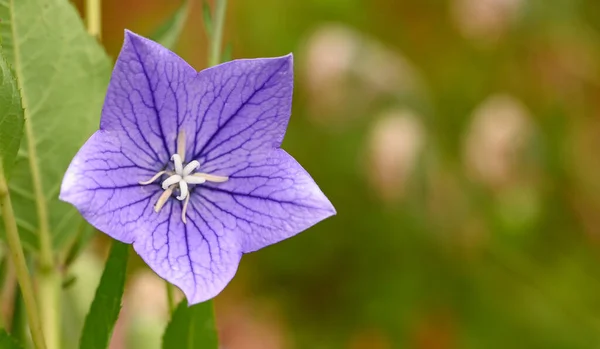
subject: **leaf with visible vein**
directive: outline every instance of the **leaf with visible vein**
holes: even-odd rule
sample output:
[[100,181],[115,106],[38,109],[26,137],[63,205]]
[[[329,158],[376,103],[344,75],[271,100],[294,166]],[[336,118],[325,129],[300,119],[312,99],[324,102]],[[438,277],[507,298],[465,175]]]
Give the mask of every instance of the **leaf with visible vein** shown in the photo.
[[13,75],[8,63],[3,55],[0,55],[0,152],[0,171],[4,171],[4,176],[8,178],[16,158],[23,131],[24,118],[24,114],[16,80]]
[[190,10],[190,0],[184,0],[181,6],[173,13],[171,17],[160,26],[150,37],[151,39],[172,50],[176,44],[182,31]]
[[101,109],[110,74],[110,61],[99,43],[87,33],[76,10],[68,0],[0,0],[0,33],[6,58],[13,68],[21,94],[25,117],[24,135],[11,176],[10,188],[17,222],[25,248],[38,248],[38,231],[50,232],[55,247],[61,247],[69,236],[76,233],[81,218],[73,207],[58,200],[58,196],[61,180],[72,158],[83,143],[98,128]]
[[121,301],[125,285],[128,250],[129,245],[113,240],[110,254],[107,260],[106,265],[89,312],[86,318],[80,342],[80,349],[104,349],[108,347],[114,326],[117,320],[121,307]]
[[218,338],[214,318],[213,304],[212,301],[203,302],[190,307],[187,306],[187,303],[184,299],[178,306],[173,314],[171,321],[167,327],[163,337],[163,349],[218,349]]
[[21,344],[19,344],[17,340],[8,334],[5,329],[0,329],[0,348],[5,349],[21,349],[23,348]]

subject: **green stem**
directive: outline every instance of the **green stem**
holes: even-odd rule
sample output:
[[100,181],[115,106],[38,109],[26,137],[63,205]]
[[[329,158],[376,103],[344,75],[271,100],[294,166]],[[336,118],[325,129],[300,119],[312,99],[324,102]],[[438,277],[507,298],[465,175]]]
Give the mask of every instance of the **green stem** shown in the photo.
[[12,261],[15,267],[18,282],[22,291],[32,337],[34,344],[37,349],[46,349],[41,324],[37,311],[38,310],[29,273],[19,235],[6,180],[3,175],[0,168],[0,207],[5,227],[6,236]]
[[170,316],[172,316],[174,311],[175,311],[176,306],[174,296],[174,292],[173,287],[169,282],[165,282],[166,284],[168,307]]
[[36,204],[39,226],[40,253],[38,283],[38,288],[40,296],[40,306],[39,310],[46,341],[46,347],[49,349],[60,349],[60,293],[61,289],[60,276],[55,264],[46,200],[42,187],[41,174],[38,166],[36,154],[37,150],[32,139],[34,139],[31,123],[25,122],[25,131],[29,156],[29,162],[33,188],[36,200]]
[[216,0],[216,6],[213,18],[213,22],[212,35],[210,44],[209,57],[209,66],[214,66],[221,63],[222,38],[223,34],[223,29],[225,20],[225,16],[227,4],[227,0]]
[[86,20],[86,26],[89,34],[99,39],[101,38],[101,0],[85,0]]
[[60,306],[61,276],[53,269],[45,272],[42,270],[38,277],[39,294],[41,307],[40,312],[46,336],[46,344],[48,349],[60,349],[61,335],[60,331],[61,315],[59,310]]

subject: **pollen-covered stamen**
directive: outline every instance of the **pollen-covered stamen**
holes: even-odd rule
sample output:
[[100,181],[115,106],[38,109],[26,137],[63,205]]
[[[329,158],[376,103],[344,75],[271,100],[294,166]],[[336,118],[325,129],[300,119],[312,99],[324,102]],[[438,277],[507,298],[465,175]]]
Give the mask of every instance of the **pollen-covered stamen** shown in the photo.
[[180,157],[182,162],[186,161],[185,160],[185,131],[183,130],[181,130],[178,135],[177,144],[177,153]]
[[193,173],[200,167],[200,163],[196,160],[191,161],[185,165],[185,134],[183,130],[178,134],[177,147],[177,153],[172,155],[171,159],[173,162],[174,171],[164,170],[159,172],[148,181],[138,182],[142,185],[151,184],[165,174],[169,176],[160,184],[164,191],[159,198],[154,208],[158,213],[166,203],[168,199],[172,196],[175,189],[179,189],[179,193],[176,197],[179,201],[184,201],[182,209],[182,222],[187,223],[186,214],[188,205],[190,198],[190,190],[189,185],[196,185],[208,182],[221,183],[227,181],[229,177],[213,175],[204,173]]
[[162,193],[154,207],[155,212],[159,212],[172,194],[175,186],[172,186],[168,188]]
[[226,176],[220,176],[203,173],[194,173],[193,176],[196,177],[204,179],[205,181],[219,183],[226,182],[229,178]]
[[146,181],[143,181],[137,182],[141,185],[146,185],[150,184],[154,182],[164,174],[167,172],[165,171],[160,171],[150,179]]

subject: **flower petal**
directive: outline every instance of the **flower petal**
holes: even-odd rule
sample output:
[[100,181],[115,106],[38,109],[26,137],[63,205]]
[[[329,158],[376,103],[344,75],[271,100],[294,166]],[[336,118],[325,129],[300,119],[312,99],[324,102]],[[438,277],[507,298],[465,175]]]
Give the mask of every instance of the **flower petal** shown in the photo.
[[187,114],[188,96],[186,84],[196,76],[197,72],[176,54],[156,43],[126,30],[124,44],[114,68],[103,109],[100,129],[123,132],[127,137],[125,141],[139,148],[139,152],[154,159],[158,163],[165,164],[176,151],[176,140],[178,129]]
[[293,59],[291,54],[283,57],[273,58],[236,60],[200,72],[193,83],[189,84],[188,90],[194,97],[190,106],[192,117],[188,118],[185,125],[187,135],[197,135],[188,140],[186,159],[197,159],[202,166],[219,158],[278,148],[282,142],[290,115],[293,86]]
[[71,163],[66,173],[61,186],[60,199],[72,204],[80,211],[84,218],[94,226],[114,238],[126,243],[134,242],[139,226],[149,220],[156,220],[153,206],[162,191],[158,182],[143,187],[137,183],[152,177],[156,172],[147,166],[137,155],[135,150],[125,148],[117,135],[104,131],[97,131],[80,150]]
[[195,188],[198,195],[192,195],[190,203],[193,210],[198,210],[203,217],[210,222],[218,221],[224,234],[239,233],[241,249],[244,253],[251,252],[293,236],[326,218],[335,214],[335,209],[310,176],[291,156],[281,149],[277,149],[270,152],[254,155],[252,161],[230,174],[227,182],[215,184],[208,182]]
[[222,231],[219,221],[209,222],[195,210],[187,210],[187,224],[183,224],[181,217],[183,202],[170,198],[158,213],[154,212],[153,206],[163,192],[159,182],[144,186],[138,184],[138,180],[149,178],[155,173],[137,163],[130,150],[122,151],[119,138],[106,131],[97,131],[86,143],[72,161],[63,181],[60,198],[74,205],[90,224],[114,238],[126,243],[133,243],[134,248],[146,263],[161,277],[181,288],[191,304],[210,299],[220,292],[234,275],[241,257],[238,233]]
[[237,232],[223,231],[220,222],[205,218],[197,211],[188,207],[186,224],[182,223],[181,214],[183,202],[170,199],[159,214],[160,219],[151,223],[142,222],[139,237],[133,244],[135,250],[149,266],[153,270],[161,277],[179,287],[185,294],[189,304],[195,304],[212,298],[222,291],[235,274],[242,255]]

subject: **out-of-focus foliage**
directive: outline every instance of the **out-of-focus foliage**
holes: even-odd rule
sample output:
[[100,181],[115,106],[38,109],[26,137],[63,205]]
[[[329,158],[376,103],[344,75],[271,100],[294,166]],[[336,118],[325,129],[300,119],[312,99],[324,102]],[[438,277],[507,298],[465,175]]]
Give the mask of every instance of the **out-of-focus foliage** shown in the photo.
[[17,83],[8,63],[2,54],[0,46],[0,172],[0,176],[8,176],[10,169],[12,169],[18,151],[23,129],[24,118],[20,95],[18,90]]
[[59,200],[58,195],[62,177],[75,153],[98,126],[99,112],[108,81],[110,63],[100,45],[87,34],[75,8],[67,1],[47,0],[0,1],[0,32],[4,54],[16,77],[25,113],[25,130],[20,152],[13,170],[9,185],[17,222],[23,244],[30,249],[39,249],[38,231],[46,231],[58,248],[74,236],[82,220],[73,207]]
[[[251,1],[229,0],[226,40],[232,44],[234,58],[295,54],[296,82],[293,113],[284,147],[310,172],[337,208],[338,215],[275,247],[245,256],[234,282],[215,300],[222,345],[233,349],[322,348],[378,349],[383,348],[521,348],[560,349],[595,348],[600,342],[600,163],[597,152],[600,147],[600,3],[595,0],[259,0]],[[124,309],[113,340],[114,348],[159,348],[160,342],[148,344],[141,332],[161,333],[166,323],[165,288],[146,279],[133,279],[126,292]],[[173,1],[103,0],[103,42],[111,55],[117,56],[125,27],[141,33],[149,33],[178,7]],[[175,50],[200,70],[206,65],[206,38],[203,32],[201,1],[192,1],[190,16]],[[143,323],[149,330],[123,335]],[[153,311],[138,304],[155,304]],[[143,265],[136,261],[132,273]]]
[[0,348],[7,349],[22,349],[22,346],[12,337],[3,329],[0,329]]
[[113,240],[110,254],[108,258],[94,298],[84,324],[79,347],[81,349],[103,349],[107,347],[110,341],[114,327],[120,313],[122,297],[124,292],[129,249],[129,245]]
[[217,334],[215,330],[213,303],[211,301],[189,306],[185,300],[180,303],[172,314],[172,318],[167,327],[164,334],[162,347],[163,349],[178,348],[201,349],[218,349],[218,343]]
[[185,0],[177,10],[150,36],[151,39],[172,50],[176,44],[185,24],[185,22],[189,14],[190,4],[189,0]]

